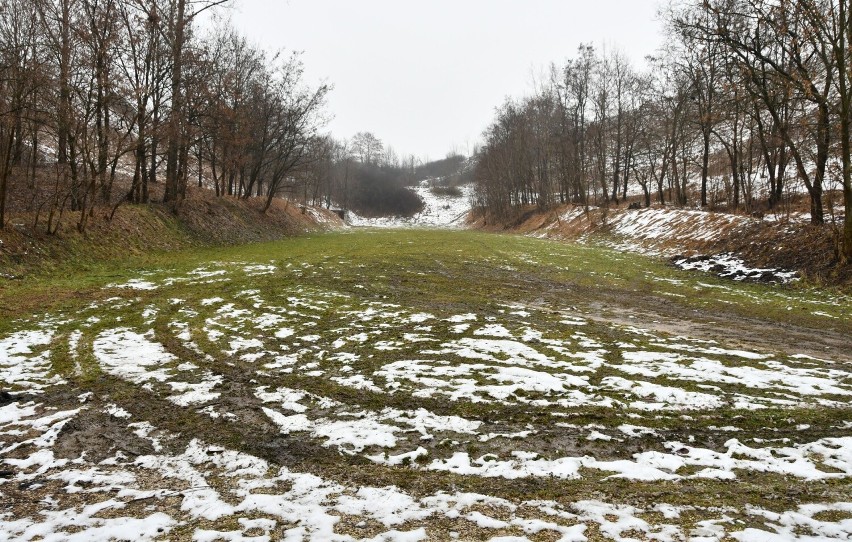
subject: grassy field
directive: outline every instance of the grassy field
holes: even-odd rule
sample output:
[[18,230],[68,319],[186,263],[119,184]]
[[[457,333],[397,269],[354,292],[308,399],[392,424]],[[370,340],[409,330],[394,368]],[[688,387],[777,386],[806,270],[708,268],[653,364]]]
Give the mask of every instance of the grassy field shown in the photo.
[[0,283],[0,386],[11,394],[0,399],[0,539],[100,539],[237,540],[463,540],[742,539],[850,538],[852,531],[852,299],[838,291],[739,283],[677,270],[657,260],[602,248],[472,232],[356,230],[247,246],[153,254],[120,262],[72,262],[48,274]]

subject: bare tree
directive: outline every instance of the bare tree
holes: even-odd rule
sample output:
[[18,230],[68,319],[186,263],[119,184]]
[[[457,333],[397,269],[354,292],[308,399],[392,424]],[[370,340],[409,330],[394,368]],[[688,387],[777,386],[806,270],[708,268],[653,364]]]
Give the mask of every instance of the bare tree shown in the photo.
[[174,0],[175,3],[168,19],[167,34],[170,45],[171,75],[170,112],[167,131],[168,141],[164,202],[176,202],[182,192],[179,160],[181,147],[187,144],[182,137],[182,128],[185,92],[183,79],[185,48],[187,40],[190,35],[190,27],[198,15],[212,8],[225,4],[229,0],[205,0],[201,1],[185,0]]
[[367,164],[375,163],[382,153],[384,146],[380,139],[370,132],[360,132],[353,136],[351,143],[354,152],[358,157],[361,162]]
[[[37,56],[38,30],[38,17],[31,4],[17,0],[8,0],[0,3],[0,230],[4,227],[6,220],[6,202],[12,168],[22,163],[25,134],[24,135],[25,120],[35,114],[34,99],[42,84],[39,72],[40,60]],[[34,161],[36,149],[33,147],[30,159]],[[33,137],[37,138],[37,128],[33,128]]]

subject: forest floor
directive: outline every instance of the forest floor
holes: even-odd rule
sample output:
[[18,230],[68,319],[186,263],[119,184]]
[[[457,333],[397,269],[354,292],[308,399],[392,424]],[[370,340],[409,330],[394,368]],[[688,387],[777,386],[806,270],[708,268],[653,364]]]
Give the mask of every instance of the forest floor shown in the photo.
[[807,540],[852,538],[852,297],[838,290],[732,281],[672,267],[664,261],[602,247],[465,231],[399,231],[349,230],[262,244],[165,252],[0,282],[0,540],[565,540]]

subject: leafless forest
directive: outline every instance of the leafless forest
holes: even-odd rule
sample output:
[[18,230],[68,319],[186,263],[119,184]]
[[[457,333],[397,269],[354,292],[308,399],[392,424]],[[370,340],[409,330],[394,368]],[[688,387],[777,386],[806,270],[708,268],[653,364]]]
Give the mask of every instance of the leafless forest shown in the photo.
[[691,0],[671,3],[661,14],[666,23],[667,47],[639,70],[619,51],[602,51],[590,45],[581,45],[571,60],[552,67],[549,80],[540,81],[529,97],[507,100],[497,111],[478,157],[478,204],[498,221],[531,204],[545,209],[556,202],[607,205],[627,198],[631,188],[642,191],[644,206],[660,203],[761,214],[784,204],[791,194],[808,193],[811,223],[820,225],[845,213],[828,194],[841,195],[846,214],[837,250],[847,259],[852,257],[852,163],[850,159],[850,90],[852,23],[850,2],[843,0]]
[[[31,201],[27,208],[44,214],[49,232],[63,210],[79,211],[79,229],[83,230],[94,205],[108,201],[148,203],[153,186],[161,186],[158,198],[169,204],[183,200],[188,182],[208,183],[217,195],[265,198],[267,208],[273,197],[283,191],[293,172],[317,154],[328,151],[319,135],[327,86],[304,85],[299,55],[264,52],[224,23],[198,32],[198,16],[221,6],[222,1],[64,0],[9,0],[0,5],[2,52],[0,87],[2,149],[0,153],[0,228],[5,224],[5,202],[14,176],[16,189]],[[133,176],[117,195],[116,177]]]
[[[63,212],[75,212],[78,230],[84,231],[95,206],[158,201],[177,206],[185,197],[187,184],[206,186],[220,196],[263,199],[267,208],[276,196],[289,196],[309,203],[353,207],[365,214],[415,211],[418,204],[404,188],[422,178],[423,168],[414,157],[400,158],[375,135],[365,131],[344,142],[322,133],[330,85],[308,85],[298,53],[264,51],[225,23],[199,25],[200,16],[227,9],[226,2],[207,0],[1,0],[0,15],[0,228],[7,224],[9,194],[33,215],[32,224],[53,232]],[[639,69],[623,53],[583,43],[570,61],[555,66],[527,98],[507,100],[498,110],[474,158],[478,188],[475,204],[500,221],[525,206],[544,208],[556,203],[609,205],[641,192],[644,202],[758,213],[788,204],[791,197],[807,193],[813,224],[836,223],[840,259],[852,258],[852,161],[850,157],[852,8],[846,0],[691,0],[672,3],[663,9],[668,46]]]

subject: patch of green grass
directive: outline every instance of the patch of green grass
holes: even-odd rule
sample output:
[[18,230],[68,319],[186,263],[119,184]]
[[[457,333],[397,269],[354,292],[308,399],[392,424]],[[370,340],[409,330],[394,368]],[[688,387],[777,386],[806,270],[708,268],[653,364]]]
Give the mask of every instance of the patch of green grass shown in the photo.
[[[480,320],[464,333],[452,333],[446,324],[433,324],[428,344],[401,341],[405,333],[419,333],[416,323],[389,318],[365,325],[386,324],[377,340],[403,342],[400,351],[382,351],[352,342],[345,351],[362,356],[350,364],[353,374],[370,376],[392,361],[421,359],[422,351],[468,337],[490,317],[518,336],[527,326],[574,347],[585,338],[602,344],[606,364],[585,374],[593,386],[608,376],[630,377],[611,364],[625,364],[622,343],[628,342],[645,351],[666,351],[665,342],[628,331],[623,322],[649,327],[657,316],[687,323],[717,321],[722,347],[726,336],[747,343],[737,326],[744,323],[765,327],[765,338],[780,353],[797,346],[786,343],[782,328],[811,332],[818,343],[820,328],[852,333],[849,297],[803,288],[742,284],[677,270],[656,259],[594,247],[472,232],[367,230],[308,236],[272,243],[135,256],[122,261],[101,261],[5,283],[0,288],[0,334],[21,328],[20,319],[38,320],[45,312],[64,318],[51,345],[53,369],[82,391],[92,391],[161,428],[250,453],[275,463],[363,485],[394,485],[421,495],[452,488],[521,500],[534,498],[572,501],[601,498],[652,506],[660,501],[700,507],[737,506],[790,507],[798,502],[840,498],[849,488],[849,481],[829,481],[822,495],[788,495],[788,486],[805,487],[802,481],[772,474],[742,473],[736,483],[702,479],[650,483],[608,478],[608,473],[584,468],[581,479],[486,479],[419,470],[415,464],[397,468],[371,464],[363,457],[346,457],[305,434],[282,437],[260,410],[261,401],[252,394],[256,388],[292,387],[340,402],[348,412],[425,409],[434,414],[460,416],[509,433],[533,426],[537,432],[516,442],[502,439],[486,442],[456,436],[460,444],[449,446],[441,433],[429,444],[429,460],[463,450],[474,456],[492,453],[505,459],[512,450],[531,449],[548,458],[608,449],[613,457],[628,458],[634,453],[661,449],[663,439],[722,451],[727,439],[806,442],[850,432],[837,424],[852,417],[851,409],[810,404],[795,408],[733,409],[646,412],[625,407],[557,406],[552,394],[521,390],[505,401],[448,400],[447,395],[411,396],[416,387],[405,384],[395,393],[356,389],[330,379],[346,375],[316,352],[329,351],[337,333],[353,333],[359,322],[347,312],[362,311],[371,303],[397,304],[409,314],[425,311],[439,320],[474,311]],[[224,376],[229,395],[221,400],[241,409],[237,420],[214,420],[194,407],[180,409],[166,399],[168,384],[154,383],[152,392],[103,373],[92,353],[92,342],[102,332],[119,327],[154,331],[155,339],[177,358]],[[235,335],[262,339],[266,349],[289,354],[308,351],[324,374],[310,377],[301,369],[289,374],[262,369],[272,355],[251,362],[227,353],[229,336],[212,340],[204,330],[221,305],[202,305],[203,300],[217,296],[250,314],[246,321],[229,320]],[[252,317],[274,308],[283,312],[284,325],[316,323],[287,338],[274,338],[275,329],[258,329]],[[165,279],[191,277],[192,270],[208,266],[228,268],[228,280],[208,284],[202,277],[166,285]],[[696,383],[664,375],[649,381],[689,391],[707,391]],[[625,423],[654,429],[663,436],[627,438],[617,428]],[[106,286],[141,277],[162,285],[151,291]],[[766,395],[740,383],[711,383],[729,397],[739,393]],[[251,277],[239,264],[275,264],[273,273]],[[198,352],[177,338],[173,322],[185,322]],[[624,441],[584,441],[591,425]],[[307,310],[287,301],[290,296],[309,299],[319,308]],[[757,364],[734,356],[715,356],[729,366]],[[68,335],[78,330],[83,333],[76,353],[69,350]],[[239,293],[258,289],[265,305],[258,309],[253,299]],[[507,303],[528,308],[529,316],[511,315]],[[474,383],[493,383],[485,372],[469,376]],[[586,319],[582,327],[560,323],[571,316]],[[158,311],[151,323],[141,316],[146,307]],[[323,337],[313,345],[299,338],[308,333]],[[604,391],[601,396],[624,400],[624,393]],[[471,361],[448,353],[442,362]],[[417,432],[406,436],[406,444],[419,445]],[[536,367],[542,373],[557,373],[560,368]],[[724,425],[740,431],[719,431]],[[560,421],[577,427],[556,426]]]
[[[849,298],[816,290],[733,282],[697,273],[679,271],[658,260],[599,247],[582,246],[537,239],[463,231],[414,230],[394,231],[371,230],[310,235],[277,242],[230,247],[208,248],[133,256],[123,260],[74,262],[50,275],[30,275],[20,281],[6,281],[0,291],[0,300],[12,317],[37,306],[74,305],[75,297],[96,298],[105,284],[125,281],[147,271],[155,278],[171,273],[186,272],[215,260],[314,266],[300,277],[297,283],[327,287],[331,284],[347,293],[358,287],[388,302],[428,302],[428,306],[488,301],[495,298],[502,301],[582,303],[602,295],[624,295],[638,304],[655,302],[660,292],[688,296],[684,298],[666,298],[668,302],[694,309],[718,309],[743,315],[813,326],[826,325],[850,330],[850,305]],[[847,319],[843,321],[811,314],[816,310]]]

